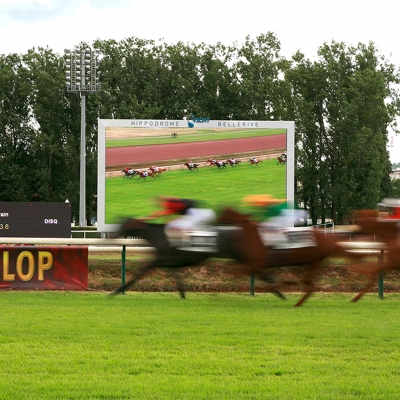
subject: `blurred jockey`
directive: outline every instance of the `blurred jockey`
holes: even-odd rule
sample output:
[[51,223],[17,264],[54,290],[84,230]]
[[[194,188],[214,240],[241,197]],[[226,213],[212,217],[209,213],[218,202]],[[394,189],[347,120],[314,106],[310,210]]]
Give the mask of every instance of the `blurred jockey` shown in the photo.
[[194,200],[169,197],[160,197],[159,200],[162,210],[157,211],[150,216],[157,218],[159,217],[178,216],[180,217],[168,221],[165,227],[165,231],[168,238],[174,240],[178,239],[181,240],[185,238],[190,231],[197,230],[215,221],[216,215],[214,211],[210,209],[197,208]]
[[391,216],[392,219],[399,219],[400,221],[400,207],[398,206],[396,207],[394,207],[393,212]]
[[382,200],[382,204],[384,204],[387,208],[391,208],[392,210],[386,218],[386,219],[393,220],[399,220],[399,225],[400,223],[400,200],[397,198],[386,198]]
[[306,210],[297,209],[286,200],[275,199],[269,195],[250,195],[245,198],[245,202],[250,205],[261,207],[263,207],[265,221],[259,223],[259,229],[260,235],[264,243],[264,245],[274,247],[284,247],[290,245],[289,239],[286,233],[289,228],[293,228],[294,226],[305,225],[307,221],[308,214]]

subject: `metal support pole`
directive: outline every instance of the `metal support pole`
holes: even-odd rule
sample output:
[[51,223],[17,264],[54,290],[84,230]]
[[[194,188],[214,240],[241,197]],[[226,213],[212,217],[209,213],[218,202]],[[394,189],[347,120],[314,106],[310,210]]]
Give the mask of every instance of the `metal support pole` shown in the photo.
[[[382,270],[379,275],[378,282],[378,294],[380,299],[383,299],[384,295],[383,296],[384,290],[384,274]],[[381,250],[380,256],[378,257],[380,265],[381,264],[383,263],[384,251],[384,250]]]
[[[121,262],[122,260],[121,269],[121,286],[123,286],[125,285],[126,277],[126,245],[123,245],[122,247]],[[125,294],[125,291],[123,291],[122,294]]]
[[255,279],[254,275],[250,275],[250,296],[253,297],[255,296]]
[[384,278],[383,280],[384,275],[383,271],[381,271],[379,276],[378,283],[378,294],[380,299],[383,299],[384,297]]
[[86,216],[86,134],[85,129],[86,125],[85,120],[86,96],[83,92],[81,95],[81,125],[80,160],[80,196],[79,219],[79,227],[87,227]]

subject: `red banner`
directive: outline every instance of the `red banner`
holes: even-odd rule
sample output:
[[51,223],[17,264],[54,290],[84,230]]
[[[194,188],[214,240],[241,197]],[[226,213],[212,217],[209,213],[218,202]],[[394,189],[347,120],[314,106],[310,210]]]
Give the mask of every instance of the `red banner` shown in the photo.
[[39,290],[86,290],[88,285],[88,246],[67,246],[63,247],[49,246],[0,246],[0,289]]

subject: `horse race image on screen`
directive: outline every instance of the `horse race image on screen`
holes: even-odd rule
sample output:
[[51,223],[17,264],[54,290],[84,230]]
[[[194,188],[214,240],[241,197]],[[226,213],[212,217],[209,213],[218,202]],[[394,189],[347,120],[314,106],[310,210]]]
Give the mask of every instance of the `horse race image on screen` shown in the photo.
[[158,208],[156,199],[160,196],[171,196],[196,200],[201,208],[213,208],[216,212],[220,207],[231,206],[243,211],[248,211],[243,201],[245,196],[255,194],[269,194],[275,198],[293,200],[294,194],[294,123],[282,121],[225,121],[194,118],[187,120],[98,120],[98,231],[116,231],[120,223],[127,217],[146,217]]

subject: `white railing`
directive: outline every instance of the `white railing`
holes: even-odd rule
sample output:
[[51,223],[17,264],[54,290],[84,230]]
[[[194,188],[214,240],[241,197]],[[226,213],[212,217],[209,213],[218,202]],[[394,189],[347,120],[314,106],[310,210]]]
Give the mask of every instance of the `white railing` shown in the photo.
[[155,250],[149,244],[146,240],[140,239],[110,239],[88,238],[0,238],[0,244],[21,245],[58,245],[62,246],[71,245],[81,245],[88,246],[89,251],[124,251],[122,250],[133,252],[147,252]]

